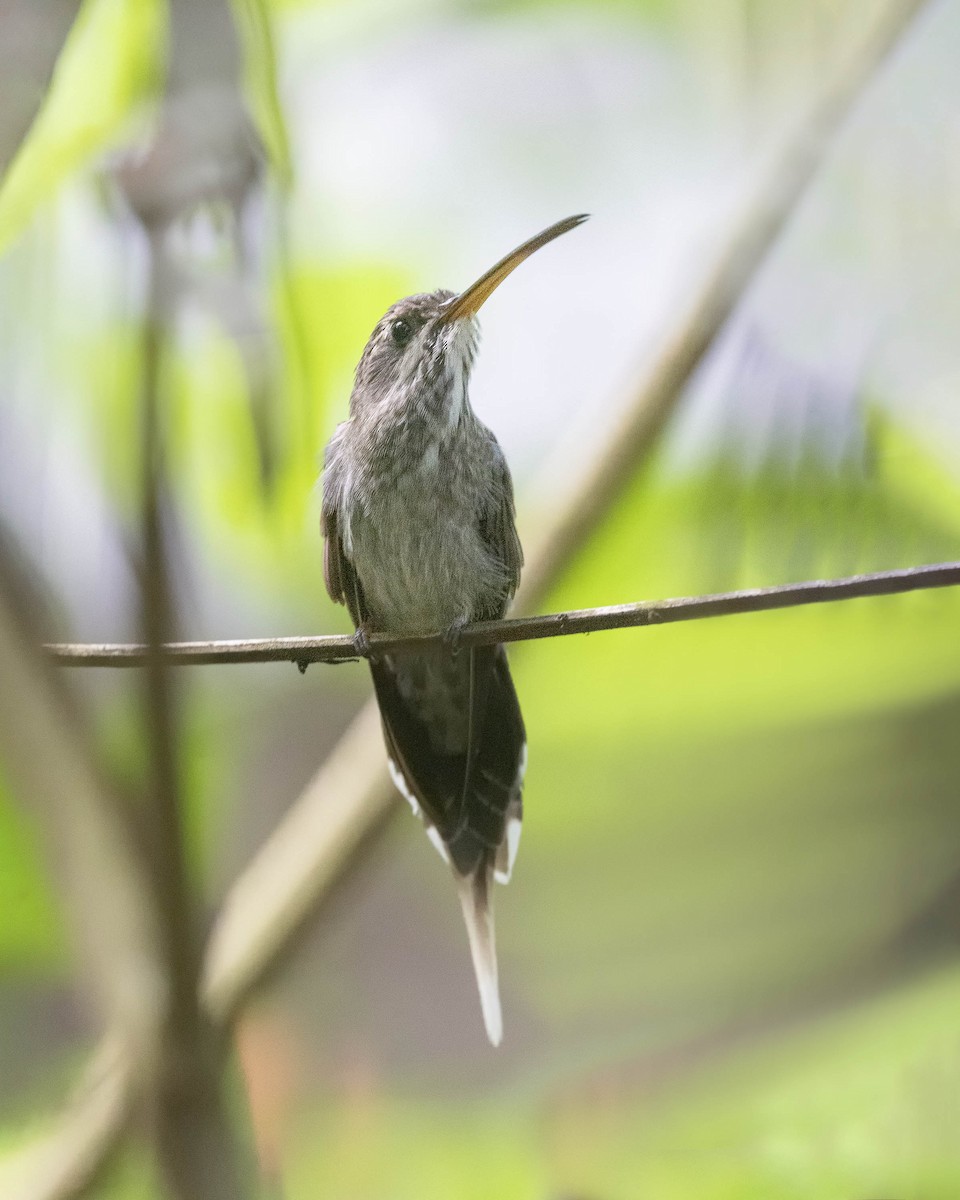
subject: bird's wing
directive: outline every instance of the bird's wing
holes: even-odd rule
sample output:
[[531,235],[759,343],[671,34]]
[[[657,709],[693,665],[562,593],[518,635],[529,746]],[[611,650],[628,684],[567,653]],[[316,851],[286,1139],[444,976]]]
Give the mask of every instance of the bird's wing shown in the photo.
[[[495,877],[501,882],[509,882],[521,830],[523,778],[526,764],[526,735],[504,648],[498,645],[491,648],[484,671],[476,673],[482,692],[482,704],[476,704],[475,757],[470,761],[468,781],[481,780],[488,795],[483,799],[501,814],[501,835],[494,862]],[[490,432],[489,441],[495,485],[491,492],[491,503],[480,513],[480,532],[490,552],[505,570],[505,588],[499,604],[494,610],[473,613],[474,619],[501,618],[518,588],[523,561],[523,553],[515,523],[515,509],[512,480],[506,460],[494,435]],[[470,652],[476,656],[481,648],[477,647]]]
[[327,591],[334,602],[346,605],[356,626],[363,624],[367,617],[366,608],[359,580],[345,549],[341,535],[341,490],[342,461],[341,438],[346,425],[340,425],[330,441],[325,454],[321,519],[321,531],[324,541],[324,578]]
[[337,517],[335,511],[325,509],[321,518],[321,530],[324,542],[323,549],[323,560],[324,580],[329,595],[335,603],[345,603],[344,582],[345,564],[342,544],[340,538]]
[[517,589],[523,564],[523,553],[515,523],[515,510],[512,480],[505,458],[494,436],[490,433],[489,442],[494,483],[490,501],[480,514],[480,533],[490,552],[502,567],[505,574],[505,589],[500,610],[495,612],[486,611],[473,614],[474,619],[495,618],[501,617]]
[[335,602],[345,604],[353,620],[355,626],[359,628],[367,620],[367,609],[360,582],[351,562],[344,550],[336,510],[332,508],[325,508],[320,522],[324,540],[324,578],[328,593]]

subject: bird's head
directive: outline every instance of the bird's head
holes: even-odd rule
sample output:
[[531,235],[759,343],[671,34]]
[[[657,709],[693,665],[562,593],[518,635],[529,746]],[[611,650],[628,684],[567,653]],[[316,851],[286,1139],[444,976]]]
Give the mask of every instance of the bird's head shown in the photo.
[[522,262],[541,247],[584,222],[587,215],[578,215],[558,222],[515,249],[460,294],[442,290],[409,296],[393,304],[379,321],[369,339],[359,363],[351,403],[351,414],[366,414],[387,408],[407,410],[411,406],[455,428],[466,405],[466,390],[479,339],[478,310],[502,281]]

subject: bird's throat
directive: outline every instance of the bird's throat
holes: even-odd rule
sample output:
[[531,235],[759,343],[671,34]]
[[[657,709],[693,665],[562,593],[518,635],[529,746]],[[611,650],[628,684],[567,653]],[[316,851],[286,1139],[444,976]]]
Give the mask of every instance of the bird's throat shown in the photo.
[[479,326],[475,318],[470,317],[443,328],[441,334],[443,341],[443,423],[448,431],[453,431],[459,426],[468,405],[467,392],[469,379],[479,340]]

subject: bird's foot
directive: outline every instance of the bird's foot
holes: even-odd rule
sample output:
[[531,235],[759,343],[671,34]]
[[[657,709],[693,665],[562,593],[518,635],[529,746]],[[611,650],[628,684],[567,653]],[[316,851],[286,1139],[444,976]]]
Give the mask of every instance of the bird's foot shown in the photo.
[[455,619],[448,627],[442,635],[442,639],[444,646],[448,648],[452,656],[456,656],[459,652],[461,648],[461,639],[462,631],[469,622],[469,618],[464,615]]
[[376,658],[369,639],[372,632],[367,622],[363,622],[357,629],[353,638],[353,646],[358,657],[370,660]]

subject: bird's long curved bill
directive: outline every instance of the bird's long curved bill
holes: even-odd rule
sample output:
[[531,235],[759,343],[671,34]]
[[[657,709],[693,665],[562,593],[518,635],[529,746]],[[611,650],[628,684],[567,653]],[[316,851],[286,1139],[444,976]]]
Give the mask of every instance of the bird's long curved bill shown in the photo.
[[581,214],[559,221],[522,244],[502,259],[462,293],[454,298],[438,320],[441,325],[475,314],[492,293],[514,269],[539,249],[563,234],[577,227],[588,219],[588,214]]

